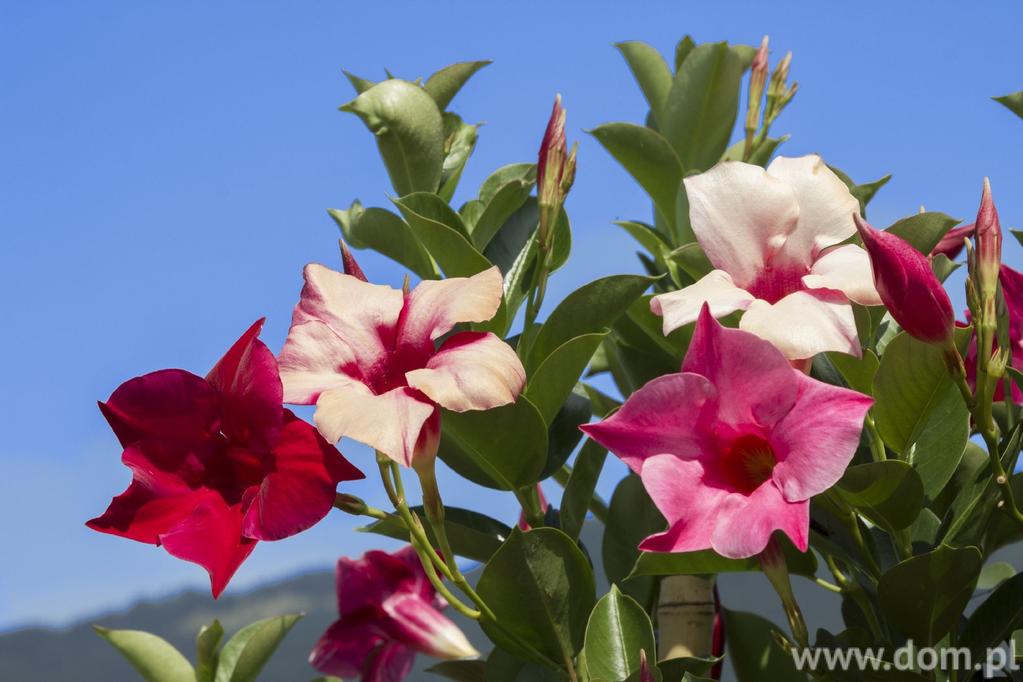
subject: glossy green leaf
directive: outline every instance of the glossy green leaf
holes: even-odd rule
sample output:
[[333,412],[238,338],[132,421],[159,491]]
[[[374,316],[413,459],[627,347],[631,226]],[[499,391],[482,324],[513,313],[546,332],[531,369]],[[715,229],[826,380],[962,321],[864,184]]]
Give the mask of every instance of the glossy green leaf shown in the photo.
[[491,558],[480,576],[477,591],[493,612],[498,622],[483,619],[480,624],[492,641],[523,659],[540,663],[559,662],[572,659],[582,646],[587,621],[595,600],[594,578],[589,563],[574,541],[556,528],[539,528],[524,533],[516,529],[511,536]]
[[[756,556],[745,559],[732,559],[724,557],[710,550],[678,553],[640,552],[629,576],[640,576],[692,575],[760,571],[760,565]],[[785,537],[777,535],[790,573],[794,575],[812,576],[816,573],[817,563],[814,552],[801,552]]]
[[892,176],[890,174],[871,182],[860,184],[855,183],[851,178],[837,167],[828,165],[828,167],[838,176],[849,189],[851,194],[859,201],[861,214],[866,218],[866,207],[879,190],[889,182]]
[[771,632],[785,632],[782,628],[756,614],[726,609],[724,616],[727,650],[739,682],[804,682],[807,678],[806,674],[796,670],[792,657],[788,651],[782,649]]
[[961,263],[954,262],[948,258],[945,254],[938,253],[931,256],[931,267],[936,276],[941,282],[945,282],[951,274],[961,267]]
[[674,64],[675,72],[677,73],[688,56],[697,45],[690,35],[685,35],[676,45],[674,56]]
[[673,81],[673,75],[664,59],[656,49],[645,43],[637,41],[627,41],[614,44],[625,59],[646,100],[655,120],[659,119]]
[[870,395],[873,389],[873,382],[880,363],[876,354],[869,349],[864,351],[861,359],[845,353],[831,352],[826,354],[828,359],[840,374],[848,387],[865,394]]
[[[443,247],[458,249],[450,244],[447,232],[454,233],[471,248],[469,232],[458,213],[439,197],[435,194],[426,192],[417,192],[392,200],[416,234],[439,263],[443,258],[443,254],[433,253]],[[482,263],[484,259],[475,257],[476,263]],[[447,273],[449,277],[462,275]],[[479,251],[471,249],[480,257]],[[452,261],[456,264],[460,261]]]
[[544,665],[528,662],[516,657],[499,647],[495,647],[491,652],[486,661],[485,682],[568,682],[568,677],[563,671]]
[[924,497],[924,489],[919,476],[912,466],[900,460],[888,460],[852,466],[848,468],[836,486],[836,490],[842,498],[874,523],[883,527],[900,530],[912,524],[922,509]]
[[478,126],[464,123],[460,117],[450,112],[445,112],[443,116],[444,130],[444,159],[442,167],[440,186],[437,193],[445,202],[450,202],[461,178],[465,166],[475,147],[478,137]]
[[705,675],[709,675],[714,667],[721,661],[723,657],[702,658],[698,657],[678,657],[680,658],[665,659],[658,662],[657,667],[661,673],[663,680],[668,681],[685,679],[687,674],[691,680],[703,680]]
[[385,209],[373,207],[364,210],[359,202],[355,201],[348,210],[328,209],[328,213],[339,227],[346,242],[354,248],[361,249],[369,248],[380,253],[405,266],[424,279],[437,279],[439,275],[430,256],[408,224],[399,216]]
[[548,450],[546,463],[540,476],[541,480],[546,479],[562,468],[584,436],[579,426],[590,422],[592,416],[591,403],[581,388],[576,387],[569,394],[562,407],[555,416],[548,429]]
[[697,243],[693,242],[679,247],[668,254],[667,258],[678,265],[685,273],[695,281],[707,274],[714,268],[701,248]]
[[635,275],[615,275],[593,281],[571,293],[558,305],[545,322],[536,336],[528,355],[527,372],[537,367],[556,349],[569,340],[581,335],[594,333],[612,325],[628,308],[637,297],[654,282],[654,278]]
[[241,629],[227,641],[220,653],[218,666],[215,678],[216,682],[253,682],[291,628],[302,618],[304,614],[290,614],[257,621]]
[[1014,93],[1003,96],[995,97],[993,99],[1007,108],[1019,117],[1023,119],[1023,91]]
[[444,140],[441,113],[433,99],[423,88],[403,80],[391,79],[376,84],[340,109],[356,114],[376,137],[377,144],[395,191],[402,196],[418,191],[433,192],[439,187],[444,156],[443,144]]
[[117,649],[146,682],[194,682],[195,674],[191,664],[180,652],[164,639],[150,633],[136,630],[113,630],[93,625],[95,631]]
[[640,669],[640,650],[647,652],[652,658],[656,648],[651,621],[643,607],[630,597],[623,593],[613,584],[610,591],[598,601],[590,615],[585,634],[584,651],[587,669],[591,678],[613,681],[623,681]]
[[570,339],[554,350],[530,376],[524,394],[534,403],[546,422],[550,424],[582,375],[594,353],[608,333],[606,329],[595,333],[585,334]]
[[425,670],[427,672],[457,682],[485,682],[487,665],[486,661],[470,660],[453,660],[451,661],[442,661]]
[[1010,563],[1003,561],[999,561],[986,564],[983,568],[978,579],[977,588],[978,591],[987,590],[992,590],[998,587],[1007,580],[1014,577],[1017,573],[1015,567]]
[[[454,554],[480,562],[486,562],[510,534],[511,530],[507,525],[481,513],[457,507],[445,506],[445,529]],[[378,520],[358,530],[373,533],[408,542],[409,534],[403,522],[397,516],[383,520]],[[411,509],[421,518],[425,518],[425,511],[420,505]],[[427,524],[426,532],[433,539],[432,529]]]
[[650,535],[664,530],[667,522],[653,504],[645,490],[639,477],[630,473],[617,486],[610,501],[602,544],[602,560],[608,582],[617,583],[627,594],[646,604],[655,585],[652,579],[645,577],[627,580],[640,553],[638,547],[641,541]]
[[589,131],[601,144],[629,173],[652,199],[657,209],[672,227],[676,222],[676,197],[683,175],[682,166],[676,153],[669,142],[658,132],[650,128],[629,123],[607,123]]
[[694,48],[686,57],[677,73],[667,98],[659,128],[675,150],[686,174],[706,170],[715,164],[725,152],[737,116],[740,84],[743,73],[743,61],[740,55],[725,42],[702,44]]
[[219,657],[217,649],[224,634],[224,630],[218,619],[214,619],[209,625],[203,625],[197,636],[196,643],[196,651],[197,655],[195,671],[196,682],[213,682],[218,663]]
[[536,181],[536,164],[523,162],[501,166],[486,178],[480,187],[479,198],[484,204],[489,203],[500,188],[513,181],[519,181],[534,185]]
[[960,644],[969,648],[975,660],[984,660],[985,649],[998,647],[1010,638],[1013,632],[1023,624],[1023,574],[1016,574],[1002,583],[970,616],[963,631]]
[[478,249],[485,249],[494,237],[503,227],[508,219],[524,205],[531,192],[532,183],[518,179],[510,181],[498,189],[486,204],[473,226],[471,234],[472,241]]
[[477,71],[490,64],[490,60],[484,61],[459,62],[445,67],[431,75],[424,84],[423,88],[434,100],[437,106],[441,111],[445,110],[453,98],[465,84]]
[[488,487],[511,490],[533,484],[537,481],[546,463],[548,446],[547,426],[536,407],[523,395],[514,403],[485,411],[451,412],[445,410],[442,416],[442,434],[439,456],[459,474],[474,482]]
[[931,645],[941,640],[956,623],[971,597],[982,566],[982,556],[975,547],[957,548],[942,545],[931,552],[915,556],[900,563],[882,575],[878,584],[878,594],[882,610],[889,623],[900,633],[911,638],[919,645]]
[[607,450],[595,441],[587,439],[577,456],[563,494],[560,509],[561,528],[571,538],[578,539],[588,512],[590,502],[594,494],[599,477],[607,457]]
[[958,224],[959,220],[939,212],[924,212],[900,220],[889,227],[886,231],[896,235],[908,242],[925,255],[929,254],[947,232]]

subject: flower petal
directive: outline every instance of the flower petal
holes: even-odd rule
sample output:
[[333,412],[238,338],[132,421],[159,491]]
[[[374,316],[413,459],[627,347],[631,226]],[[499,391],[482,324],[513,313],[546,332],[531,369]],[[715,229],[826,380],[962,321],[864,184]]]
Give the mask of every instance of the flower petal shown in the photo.
[[402,311],[398,334],[398,345],[420,348],[451,330],[459,322],[481,322],[491,319],[499,308],[503,294],[503,279],[499,269],[495,266],[468,278],[450,278],[443,280],[426,280],[417,285],[407,297]]
[[313,426],[295,416],[290,410],[284,410],[284,422],[279,441],[271,453],[264,457],[267,473],[245,514],[243,532],[248,537],[260,540],[279,540],[305,530],[324,518],[334,505],[338,482],[362,479],[364,475],[343,457],[334,446],[324,440]]
[[796,398],[798,387],[795,372],[782,354],[769,343],[747,332],[723,327],[711,315],[706,307],[701,313],[682,367],[683,372],[689,372],[705,377],[717,392],[717,422],[730,426],[757,424],[769,427],[789,411]]
[[681,459],[672,455],[659,455],[648,459],[644,465],[642,476],[643,484],[655,505],[669,522],[668,531],[650,536],[641,542],[640,547],[644,551],[667,552],[685,552],[706,549],[711,546],[711,540],[723,509],[731,495],[725,488],[707,485],[704,481],[705,469],[701,461]]
[[441,659],[452,659],[476,657],[480,654],[469,642],[464,633],[451,621],[430,604],[417,596],[406,593],[395,593],[383,601],[381,605],[384,612],[390,617],[385,626],[389,634],[397,641],[419,652]]
[[864,418],[873,402],[871,398],[855,391],[829,385],[801,374],[799,395],[791,411],[776,424],[770,436],[771,446],[779,460],[772,473],[773,480],[788,501],[793,502],[805,500],[828,489],[839,480],[854,455],[859,444]]
[[172,529],[160,535],[160,543],[172,556],[195,563],[205,568],[210,575],[213,598],[219,597],[233,575],[255,547],[257,541],[243,536],[241,532],[242,520],[241,503],[230,505],[218,495],[211,492],[196,506],[188,516]]
[[768,481],[755,490],[748,498],[740,495],[734,495],[730,498],[732,503],[722,514],[712,540],[712,546],[715,551],[725,557],[738,559],[751,557],[762,552],[775,530],[782,530],[801,551],[806,551],[808,546],[809,520],[809,500],[788,503],[774,484]]
[[379,608],[368,608],[345,616],[333,623],[318,640],[309,656],[309,664],[321,673],[346,678],[358,677],[362,672],[365,664],[385,639],[377,624],[381,615]]
[[154,372],[126,381],[114,391],[106,403],[99,403],[100,409],[124,448],[136,441],[147,438],[197,443],[203,441],[219,430],[221,413],[220,400],[216,390],[204,379],[184,370],[168,369]]
[[339,613],[343,616],[357,611],[368,605],[378,606],[391,593],[397,590],[405,590],[427,599],[431,597],[434,591],[423,571],[418,554],[410,545],[392,553],[371,549],[358,559],[343,557],[339,559],[336,566],[335,579]]
[[680,290],[655,296],[649,301],[652,312],[663,317],[663,333],[666,335],[679,328],[696,320],[704,303],[708,304],[712,315],[717,318],[727,315],[738,310],[744,310],[756,299],[751,293],[736,286],[728,273],[722,270],[713,270],[695,283]]
[[376,396],[364,384],[351,380],[346,383],[337,385],[319,396],[314,420],[318,429],[327,441],[334,443],[344,436],[357,440],[383,453],[400,464],[410,467],[423,427],[437,408],[423,397],[421,393],[409,387],[400,387]]
[[281,428],[283,390],[276,359],[268,347],[257,338],[265,321],[261,319],[255,323],[240,337],[217,363],[207,376],[207,381],[221,393],[223,414],[221,429],[233,441],[261,452],[269,451],[279,436]]
[[320,394],[338,385],[346,384],[351,380],[364,381],[363,373],[354,350],[325,323],[318,320],[310,320],[303,323],[293,324],[278,359],[280,366],[280,375],[283,385],[283,402],[294,404],[315,404]]
[[525,371],[518,357],[508,344],[492,333],[474,332],[461,332],[448,338],[422,369],[413,370],[405,374],[408,385],[421,391],[434,401],[452,411],[484,410],[514,402],[525,384]]
[[[799,215],[799,207],[794,194],[788,183],[771,176],[762,167],[735,161],[725,161],[705,172],[684,179],[689,204],[692,228],[699,243],[714,266],[729,273],[737,286],[744,288],[755,282],[769,260],[784,246],[788,237],[796,228]],[[807,256],[806,266],[812,262]]]
[[580,427],[588,436],[610,450],[621,459],[635,472],[641,474],[647,459],[659,455],[670,454],[687,459],[697,458],[707,447],[706,434],[701,430],[704,426],[714,422],[717,393],[707,378],[689,373],[663,375],[654,379],[633,393],[617,412],[600,422]]
[[373,650],[364,664],[362,673],[361,682],[402,682],[411,671],[416,654],[414,650],[396,642],[385,642]]
[[852,308],[844,294],[825,289],[794,292],[773,304],[759,300],[750,305],[740,321],[740,329],[750,332],[772,343],[790,360],[798,360],[810,358],[820,352],[835,351],[860,357],[862,352],[859,343]]
[[853,213],[859,213],[859,203],[842,181],[816,154],[797,158],[776,157],[767,168],[768,175],[786,182],[794,193],[799,210],[798,224],[786,243],[786,252],[791,255],[808,254],[812,262],[824,248],[840,243],[857,231],[852,218]]
[[802,278],[803,285],[811,289],[831,289],[841,291],[851,300],[862,305],[881,305],[882,302],[874,284],[869,256],[863,248],[849,244],[829,250],[814,263],[809,273]]

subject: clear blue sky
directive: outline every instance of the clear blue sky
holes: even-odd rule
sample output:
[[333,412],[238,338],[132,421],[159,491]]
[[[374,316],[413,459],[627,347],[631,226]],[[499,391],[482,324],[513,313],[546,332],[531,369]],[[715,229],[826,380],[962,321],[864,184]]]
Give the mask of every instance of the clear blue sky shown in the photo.
[[[6,2],[0,17],[0,285],[3,303],[0,475],[0,629],[27,622],[56,623],[144,596],[207,583],[202,570],[150,547],[87,531],[85,526],[129,480],[117,447],[94,405],[126,378],[162,367],[186,367],[202,374],[255,318],[269,316],[264,339],[280,348],[306,261],[337,262],[336,231],[323,210],[359,198],[367,205],[386,205],[387,181],[370,136],[356,118],[336,111],[352,94],[339,69],[376,79],[385,66],[410,79],[464,59],[494,59],[453,103],[466,120],[487,122],[462,184],[461,198],[498,165],[532,159],[555,91],[564,94],[571,138],[580,140],[578,177],[569,207],[576,233],[572,264],[553,282],[553,299],[598,275],[639,271],[632,244],[610,224],[613,219],[648,216],[647,201],[628,176],[582,131],[604,121],[643,119],[644,103],[612,41],[640,38],[669,53],[680,36],[751,43],[770,33],[774,61],[791,48],[800,92],[776,129],[794,134],[783,154],[818,152],[861,182],[894,173],[869,213],[881,227],[924,206],[962,217],[975,214],[982,177],[990,174],[1004,224],[1019,225],[1023,216],[1023,123],[988,98],[1023,88],[1017,37],[1023,11],[1012,3],[863,2],[855,3],[537,2],[345,3],[307,0],[303,2]],[[333,518],[293,540],[260,544],[229,590],[299,569],[330,566],[339,553],[359,553],[377,538],[355,534],[348,518]],[[448,502],[486,508],[509,522],[516,513],[511,497],[448,484]],[[362,255],[363,268],[375,279],[399,285],[403,272],[382,258]],[[368,469],[367,450],[348,444],[344,452]],[[1023,249],[1007,240],[1007,260],[1019,266]],[[379,502],[374,482],[350,488]],[[606,494],[622,470],[615,467],[601,486]]]

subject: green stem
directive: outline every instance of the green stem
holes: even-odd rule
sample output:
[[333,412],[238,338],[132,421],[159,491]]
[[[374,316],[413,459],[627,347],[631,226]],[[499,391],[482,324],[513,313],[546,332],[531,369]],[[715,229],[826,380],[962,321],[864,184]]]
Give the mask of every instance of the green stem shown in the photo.
[[359,516],[368,516],[380,520],[386,520],[394,517],[393,515],[377,508],[369,506],[361,499],[352,495],[338,493],[335,498],[334,507],[349,514]]
[[848,594],[856,603],[864,614],[872,633],[878,642],[884,641],[885,636],[878,618],[871,603],[860,584],[840,570],[835,561],[834,557],[828,554],[823,554],[826,563],[843,593]]
[[871,451],[874,461],[878,462],[882,461],[886,461],[887,457],[884,443],[872,415],[868,414],[865,419],[865,423],[869,437]]
[[775,539],[771,538],[764,550],[758,557],[762,570],[767,577],[781,599],[790,627],[793,636],[799,646],[805,649],[809,646],[809,638],[807,625],[791,587],[791,582],[785,559],[780,547]]

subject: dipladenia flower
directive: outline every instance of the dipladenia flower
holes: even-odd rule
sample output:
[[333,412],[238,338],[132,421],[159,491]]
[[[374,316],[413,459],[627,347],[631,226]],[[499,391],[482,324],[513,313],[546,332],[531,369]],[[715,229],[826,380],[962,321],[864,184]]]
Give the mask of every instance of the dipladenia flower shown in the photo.
[[983,301],[994,301],[997,292],[1001,260],[1002,232],[997,210],[992,199],[989,180],[984,178],[982,197],[975,224],[977,265],[976,269],[979,292]]
[[842,475],[858,445],[864,417],[873,400],[863,394],[817,381],[794,369],[775,346],[745,331],[723,328],[704,305],[680,373],[660,376],[632,394],[615,414],[601,422],[581,427],[589,436],[612,451],[639,475],[653,502],[669,522],[668,531],[647,537],[639,547],[648,552],[683,552],[711,549],[728,558],[746,558],[762,552],[774,531],[781,530],[804,552],[808,546],[810,498],[830,488]]
[[566,113],[561,104],[561,96],[557,95],[544,135],[538,155],[537,172],[537,192],[540,211],[540,221],[538,237],[541,244],[547,244],[553,232],[553,227],[561,208],[574,181],[576,162],[577,145],[568,150],[565,131]]
[[838,351],[858,356],[861,352],[850,301],[868,305],[880,304],[866,252],[857,245],[836,246],[856,232],[852,217],[859,204],[841,180],[815,155],[796,158],[777,157],[767,169],[740,162],[723,162],[704,173],[685,178],[693,233],[715,269],[691,286],[652,298],[651,309],[663,318],[664,334],[694,321],[705,302],[716,318],[744,310],[739,327],[771,342],[791,360],[803,360],[823,351]]
[[896,235],[874,229],[859,216],[855,215],[856,226],[869,255],[876,288],[882,300],[892,316],[907,333],[921,341],[936,344],[947,344],[951,342],[955,320],[950,298],[933,271],[927,258],[908,243]]
[[337,601],[340,618],[323,634],[310,655],[310,664],[321,673],[347,678],[361,676],[362,682],[398,682],[407,676],[417,653],[448,659],[475,657],[478,653],[458,627],[440,612],[447,604],[435,591],[424,572],[419,557],[410,546],[391,554],[372,550],[357,560],[343,558],[338,561],[336,572]]
[[133,480],[125,492],[114,498],[105,514],[86,523],[95,530],[161,546],[171,555],[203,566],[210,574],[213,596],[217,597],[259,540],[277,540],[298,533],[322,519],[332,507],[339,482],[364,478],[361,472],[352,465],[310,425],[282,407],[282,387],[273,353],[257,338],[263,323],[262,319],[249,328],[204,378],[178,368],[154,372],[125,382],[99,407],[124,448],[122,460],[133,472]]
[[[1023,274],[1003,264],[998,273],[1009,321],[1010,365],[1015,368],[1023,370]],[[977,346],[975,336],[969,347],[965,360],[968,379],[971,387],[975,387],[977,360]],[[1012,402],[1023,405],[1023,391],[1011,381]],[[1004,382],[998,382],[994,395],[994,401],[1004,400]]]
[[930,252],[931,257],[941,253],[951,260],[953,260],[960,254],[964,247],[966,239],[972,237],[975,229],[975,224],[971,224],[965,225],[949,230],[941,239]]
[[285,403],[316,404],[315,422],[321,434],[332,443],[345,436],[357,439],[405,466],[429,463],[436,454],[440,431],[440,406],[454,411],[483,410],[514,402],[525,383],[525,372],[515,352],[494,333],[462,332],[451,335],[437,349],[434,342],[460,322],[483,322],[494,316],[501,302],[503,282],[497,266],[468,278],[423,281],[410,292],[370,283],[355,274],[343,274],[314,263],[305,267],[305,285],[293,314],[292,325],[279,358]]

